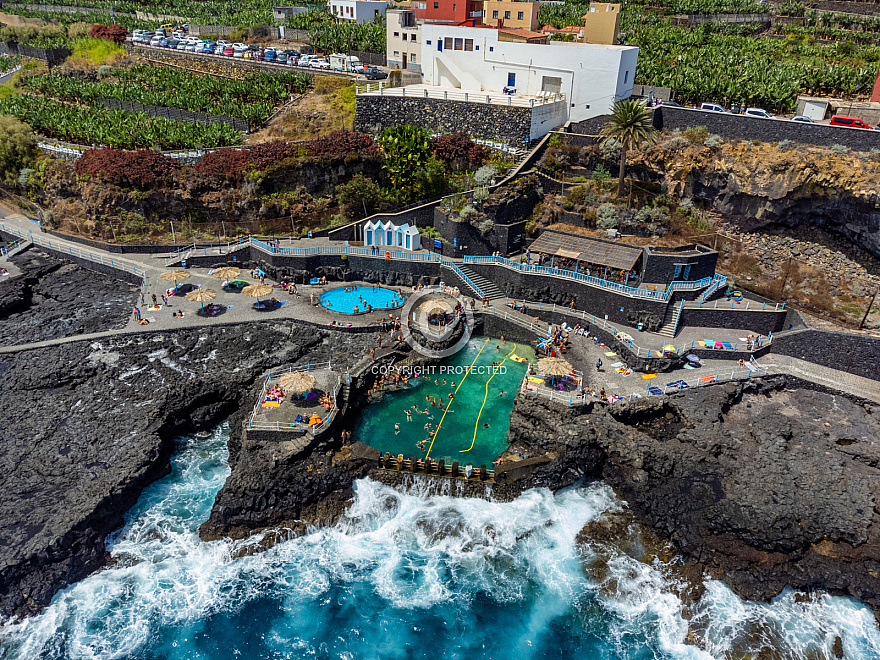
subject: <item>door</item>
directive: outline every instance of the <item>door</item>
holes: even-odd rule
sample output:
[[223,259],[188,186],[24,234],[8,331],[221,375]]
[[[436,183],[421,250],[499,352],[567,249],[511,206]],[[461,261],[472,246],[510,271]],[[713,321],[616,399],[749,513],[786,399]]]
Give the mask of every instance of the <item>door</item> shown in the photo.
[[407,68],[407,54],[403,52],[402,59],[402,69],[406,70]]

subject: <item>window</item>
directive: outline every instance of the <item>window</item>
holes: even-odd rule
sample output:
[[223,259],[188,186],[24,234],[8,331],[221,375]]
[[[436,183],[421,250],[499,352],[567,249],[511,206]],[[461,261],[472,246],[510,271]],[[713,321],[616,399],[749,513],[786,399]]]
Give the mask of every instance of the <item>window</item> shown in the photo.
[[453,4],[453,11],[454,13],[456,9],[456,5],[454,4]]
[[524,12],[521,11],[517,13],[517,20],[521,20],[520,21],[524,20]]
[[399,51],[394,51],[394,53],[393,53],[395,57],[399,56]]
[[416,54],[412,54],[410,58],[410,60],[412,63],[416,63]]
[[456,37],[455,42],[454,50],[459,51],[463,50],[463,39],[461,38],[457,38]]
[[494,47],[492,46],[491,45],[489,49],[491,51],[489,52],[493,52],[494,51]]
[[431,46],[430,45],[432,44],[431,40],[427,40],[426,44],[427,42],[427,45]]
[[595,12],[595,7],[591,6],[590,9],[590,13]]
[[410,39],[412,42],[416,42],[417,40],[417,36],[416,34],[412,34]]
[[475,50],[479,51],[479,46],[477,46],[479,45],[475,46]]
[[493,10],[492,14],[492,18],[494,19],[498,19],[499,15],[499,11],[497,10]]
[[433,9],[436,10],[439,8],[439,3],[437,2],[433,2]]
[[445,37],[444,40],[444,48],[448,50],[452,50],[453,48],[453,39],[449,37]]
[[507,82],[507,86],[510,87],[515,87],[515,73],[508,73]]
[[464,46],[464,50],[467,51],[473,51],[473,39],[465,39]]
[[691,265],[689,264],[685,266],[683,273],[683,280],[686,281],[689,279],[689,274],[691,269]]
[[[396,38],[400,37],[399,36],[399,32],[394,32],[393,35]],[[404,37],[405,39],[405,34]]]
[[625,71],[625,76],[624,81],[625,85],[628,81],[628,71]]
[[504,19],[510,19],[511,15],[511,12],[509,11],[505,11],[504,14]]
[[333,4],[332,9],[333,13],[336,13],[337,9],[338,8],[334,5]]
[[676,266],[675,264],[675,269],[673,278],[674,280],[678,280],[682,270],[682,266],[681,264],[677,264]]

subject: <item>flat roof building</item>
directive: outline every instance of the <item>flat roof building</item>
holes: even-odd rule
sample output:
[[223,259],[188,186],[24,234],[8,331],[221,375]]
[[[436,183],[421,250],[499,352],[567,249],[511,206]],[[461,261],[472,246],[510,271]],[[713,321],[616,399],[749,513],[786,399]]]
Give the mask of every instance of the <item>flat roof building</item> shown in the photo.
[[540,4],[536,1],[532,2],[516,0],[486,0],[483,4],[483,23],[491,26],[507,28],[521,28],[526,30],[535,31],[539,29],[538,15]]
[[361,23],[370,23],[375,21],[379,16],[384,17],[388,3],[386,0],[329,0],[327,6],[338,20]]

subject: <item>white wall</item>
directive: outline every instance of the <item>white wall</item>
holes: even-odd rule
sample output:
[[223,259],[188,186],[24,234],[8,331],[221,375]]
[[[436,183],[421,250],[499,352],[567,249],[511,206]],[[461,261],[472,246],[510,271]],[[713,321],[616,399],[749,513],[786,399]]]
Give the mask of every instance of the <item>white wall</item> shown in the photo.
[[[403,53],[407,53],[407,70],[421,71],[421,30],[419,25],[403,28],[400,24],[401,10],[389,10],[386,15],[386,52],[387,66],[392,69],[402,68]],[[414,41],[413,36],[417,37]]]
[[[425,84],[458,87],[467,90],[501,92],[508,84],[508,74],[514,74],[516,94],[535,95],[542,90],[544,78],[561,78],[560,90],[567,100],[567,120],[578,121],[609,112],[614,102],[631,96],[638,52],[637,47],[568,43],[530,44],[498,41],[498,31],[493,29],[431,24],[423,24],[422,29],[422,68]],[[473,51],[449,49],[444,45],[442,52],[437,50],[438,39],[461,39],[463,48],[468,39],[473,41]]]
[[368,23],[373,22],[375,16],[375,12],[378,11],[380,16],[384,16],[386,11],[387,5],[387,1],[365,0],[329,0],[328,5],[334,15],[343,20],[350,21],[355,21],[361,23]]

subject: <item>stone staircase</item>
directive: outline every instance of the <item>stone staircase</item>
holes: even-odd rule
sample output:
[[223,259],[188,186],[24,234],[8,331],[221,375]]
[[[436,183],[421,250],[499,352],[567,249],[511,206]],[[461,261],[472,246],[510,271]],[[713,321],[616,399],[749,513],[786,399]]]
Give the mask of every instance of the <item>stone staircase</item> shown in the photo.
[[658,334],[666,337],[673,338],[676,330],[681,309],[678,303],[673,302],[667,306],[663,322],[659,331]]
[[503,298],[505,295],[494,283],[470,269],[465,264],[457,264],[461,270],[474,284],[480,288],[489,299]]

